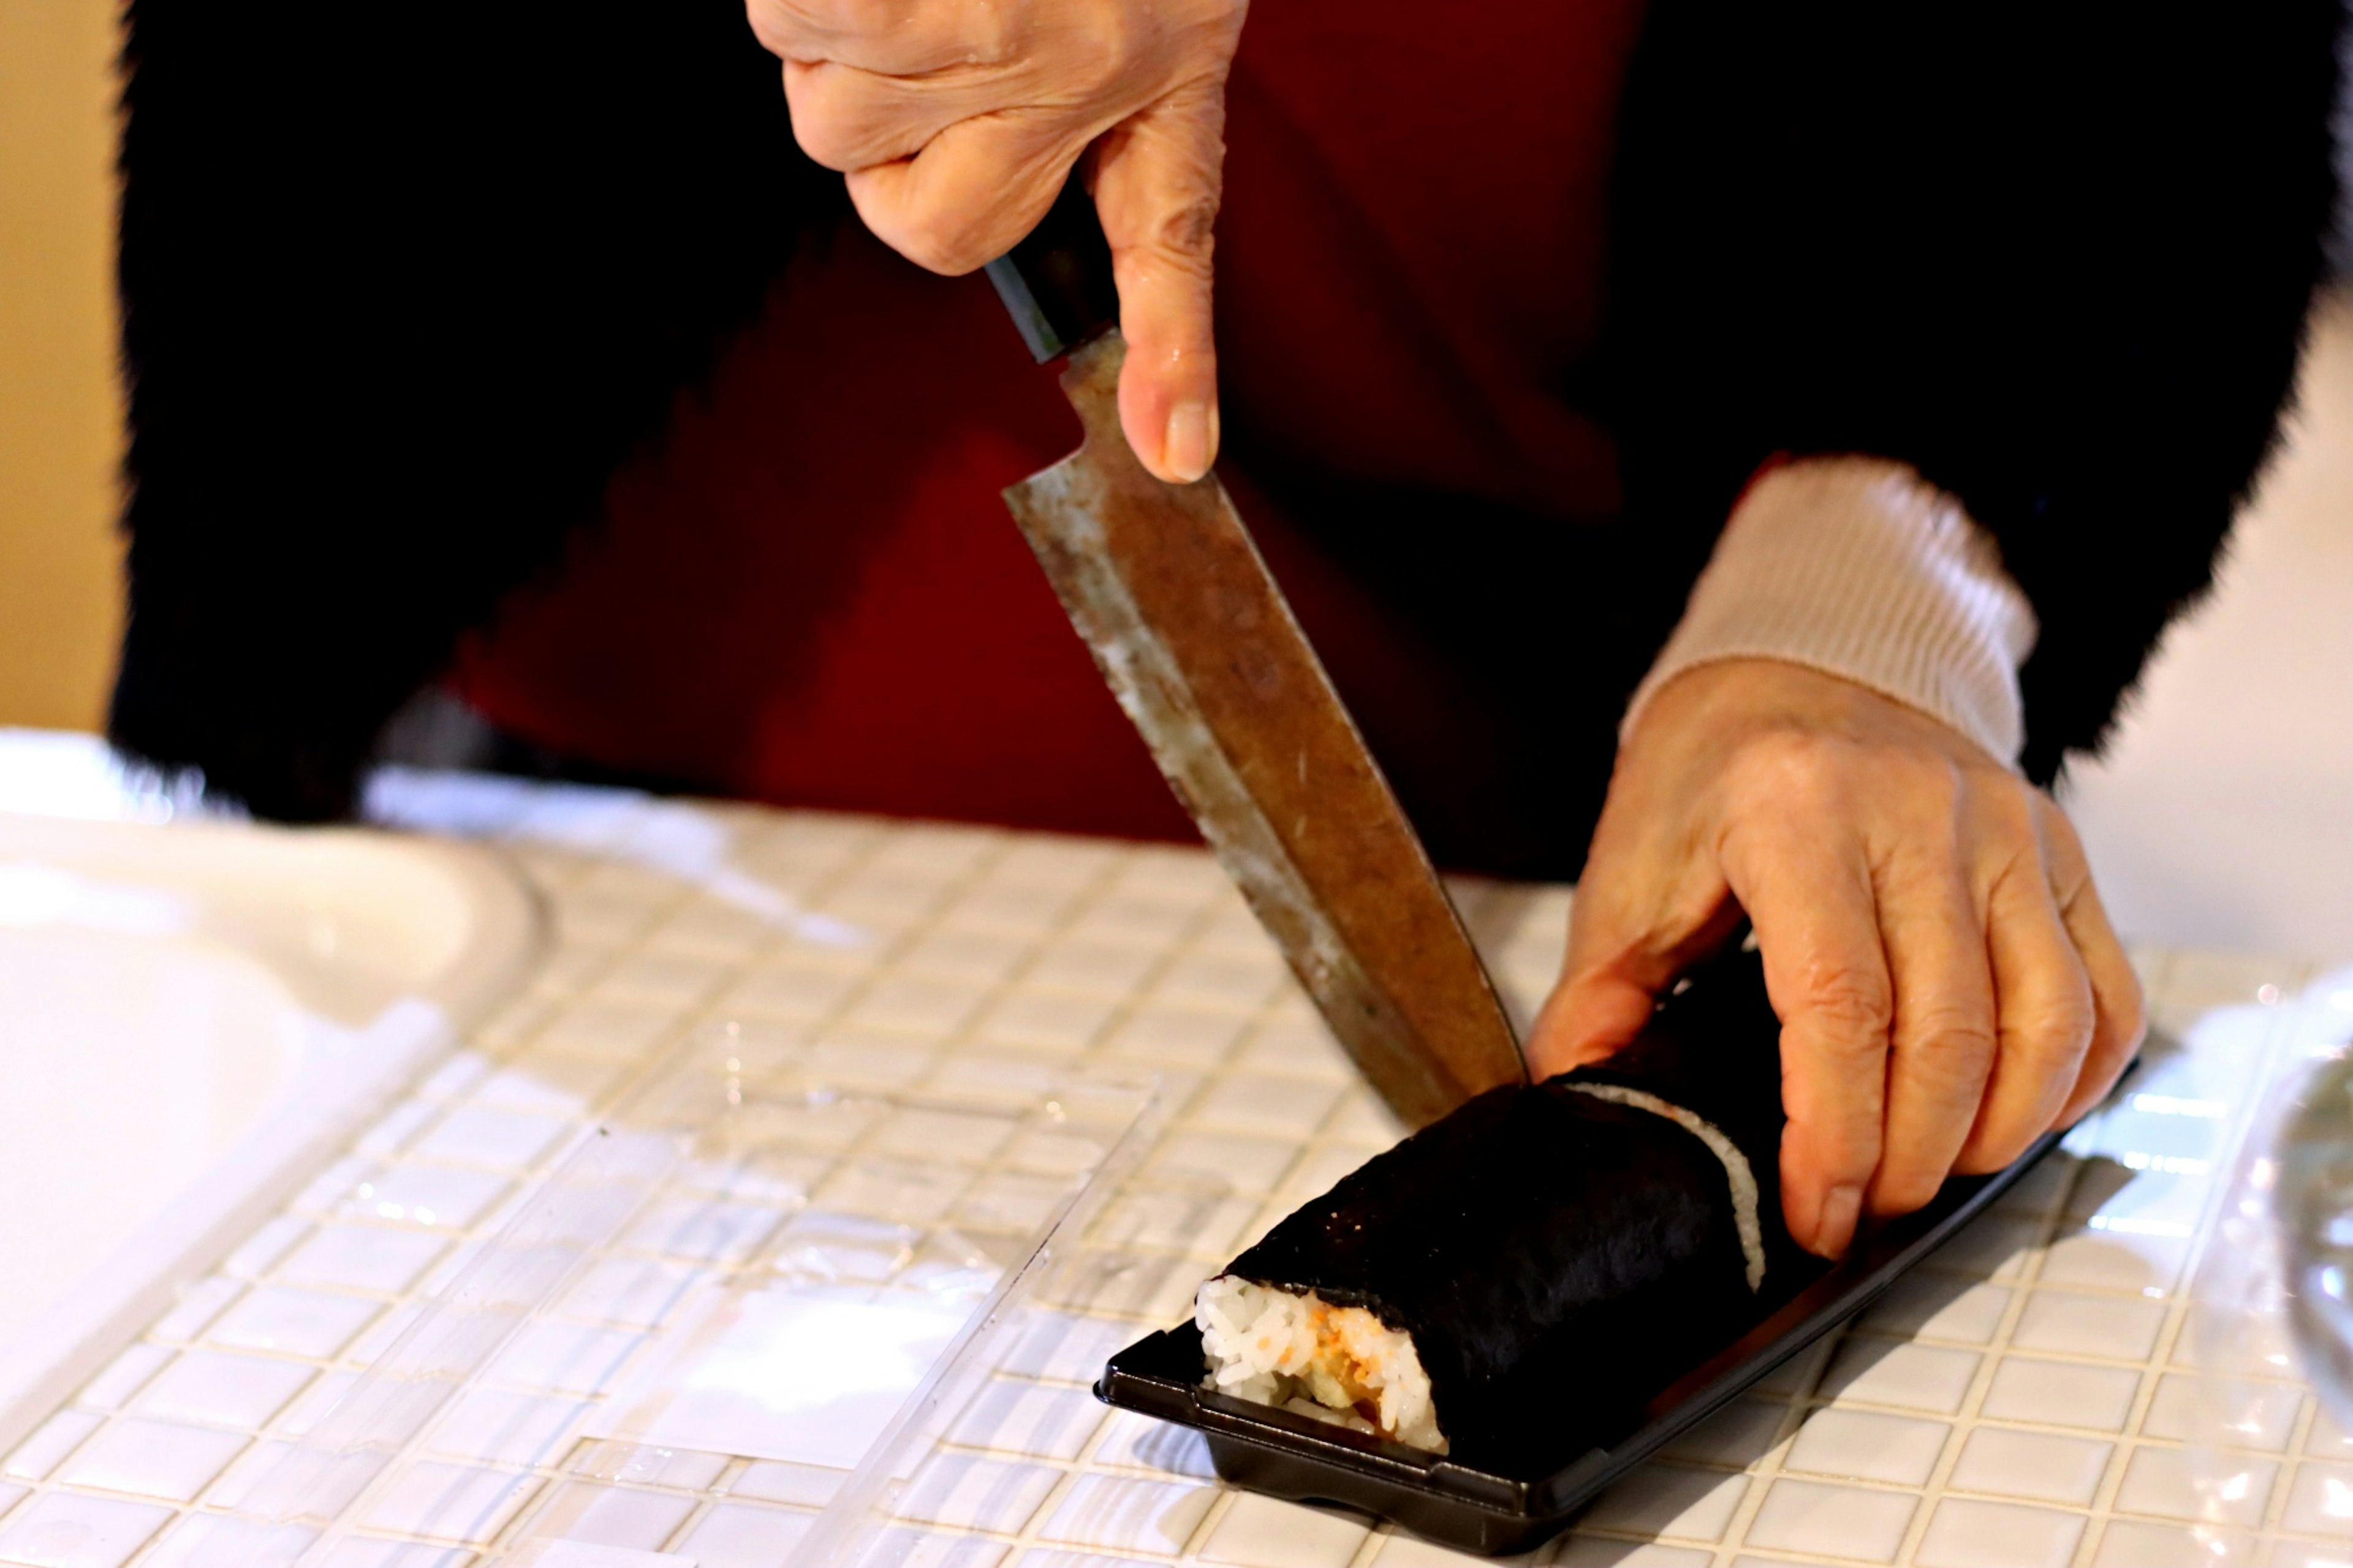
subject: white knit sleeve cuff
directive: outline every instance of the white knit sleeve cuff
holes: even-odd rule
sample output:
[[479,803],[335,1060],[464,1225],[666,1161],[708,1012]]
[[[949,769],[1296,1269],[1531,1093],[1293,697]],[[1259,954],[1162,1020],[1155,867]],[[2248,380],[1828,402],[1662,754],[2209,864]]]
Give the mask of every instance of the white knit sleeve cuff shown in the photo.
[[2023,713],[2018,673],[2038,634],[2032,608],[2000,564],[1995,544],[1952,497],[1929,485],[1907,466],[1872,458],[1841,457],[1788,462],[1763,471],[1736,505],[1677,627],[1630,701],[1620,734],[1628,735],[1651,697],[1672,678],[1698,665],[1735,658],[1767,658],[1803,665],[1854,681],[1941,720],[2013,768],[2023,742]]

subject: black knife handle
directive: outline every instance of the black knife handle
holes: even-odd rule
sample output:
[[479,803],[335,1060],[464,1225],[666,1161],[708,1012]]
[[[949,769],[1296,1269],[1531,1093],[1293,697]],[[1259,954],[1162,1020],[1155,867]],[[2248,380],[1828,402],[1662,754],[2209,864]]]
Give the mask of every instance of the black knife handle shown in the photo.
[[988,263],[986,270],[1036,361],[1042,363],[1061,356],[1118,324],[1118,303],[1109,248],[1082,174],[1074,169],[1053,205],[1031,233],[1005,256]]

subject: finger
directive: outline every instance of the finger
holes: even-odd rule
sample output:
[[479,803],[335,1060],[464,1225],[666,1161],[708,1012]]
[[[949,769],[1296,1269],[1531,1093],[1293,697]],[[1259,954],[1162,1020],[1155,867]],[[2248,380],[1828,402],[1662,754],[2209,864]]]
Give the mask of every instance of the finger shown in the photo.
[[1177,90],[1114,127],[1097,148],[1093,193],[1113,259],[1127,352],[1118,393],[1122,423],[1131,447],[1147,469],[1166,482],[1189,483],[1208,473],[1220,437],[1212,310],[1213,227],[1222,191],[1222,81],[1204,80]]
[[1030,110],[1009,110],[961,121],[943,131],[913,158],[858,170],[846,176],[849,192],[862,220],[886,244],[927,269],[952,276],[970,272],[1008,250],[1038,223],[1053,201],[1087,140],[1088,128]]
[[883,75],[837,63],[787,61],[784,68],[785,89],[796,140],[814,163],[846,174],[911,158],[956,122],[1007,107],[1006,89],[1000,81],[973,73],[911,79]]
[[1726,879],[1757,929],[1769,998],[1781,1022],[1782,1088],[1787,1121],[1780,1162],[1785,1219],[1799,1244],[1826,1258],[1841,1256],[1852,1239],[1866,1190],[1880,1161],[1893,998],[1868,868],[1852,835],[1808,829],[1806,822],[1838,822],[1840,816],[1785,814],[1753,847],[1736,838],[1726,840]]
[[1018,42],[1032,32],[1022,0],[747,0],[747,16],[755,37],[769,52],[786,61],[829,61],[887,75],[913,76],[969,67],[1003,65],[1019,54]]
[[1658,997],[1692,962],[1722,945],[1741,917],[1712,855],[1677,855],[1671,846],[1639,843],[1624,850],[1599,849],[1589,858],[1571,906],[1569,939],[1561,975],[1530,1032],[1525,1053],[1532,1074],[1540,1079],[1603,1058],[1632,1041],[1651,1019]]
[[1915,825],[1907,835],[1904,858],[1878,879],[1877,905],[1894,997],[1882,1160],[1865,1198],[1868,1213],[1882,1215],[1907,1213],[1926,1204],[1939,1189],[1971,1132],[1993,1065],[1996,1047],[1996,999],[1983,922],[1960,868],[1958,837],[1949,822]]
[[2145,1038],[2147,1025],[2145,1003],[2138,977],[2105,914],[2079,840],[2059,807],[2046,800],[2040,804],[2054,897],[2091,986],[2095,1014],[2092,1039],[2073,1089],[2052,1126],[2069,1127],[2105,1098]]
[[2079,1078],[2094,1026],[2093,991],[2077,952],[2052,895],[2039,847],[2031,847],[2010,859],[1988,897],[1989,950],[1992,961],[1998,1007],[1996,1062],[1977,1120],[1954,1168],[1966,1174],[1990,1172],[2010,1163],[2053,1122]]

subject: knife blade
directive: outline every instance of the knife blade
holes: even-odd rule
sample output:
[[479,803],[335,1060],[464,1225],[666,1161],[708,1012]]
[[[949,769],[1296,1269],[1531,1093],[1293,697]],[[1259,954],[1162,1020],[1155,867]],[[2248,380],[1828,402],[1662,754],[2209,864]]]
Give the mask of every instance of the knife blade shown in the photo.
[[1408,1126],[1425,1126],[1478,1092],[1526,1079],[1514,1033],[1433,865],[1215,474],[1189,486],[1166,485],[1145,471],[1121,432],[1115,395],[1124,342],[1106,325],[1107,264],[1090,209],[1073,214],[1068,193],[1048,226],[988,270],[1037,358],[1069,357],[1060,383],[1085,432],[1077,452],[1003,492],[1008,505],[1104,678],[1222,865],[1366,1079]]

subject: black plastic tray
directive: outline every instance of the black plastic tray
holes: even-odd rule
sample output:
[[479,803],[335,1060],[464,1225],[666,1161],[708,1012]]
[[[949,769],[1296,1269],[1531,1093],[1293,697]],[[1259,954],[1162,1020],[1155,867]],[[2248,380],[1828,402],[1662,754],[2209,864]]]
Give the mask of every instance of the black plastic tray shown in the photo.
[[2017,1163],[1989,1176],[1950,1179],[1929,1206],[1872,1233],[1839,1265],[1728,1346],[1652,1398],[1636,1428],[1607,1449],[1594,1449],[1556,1473],[1533,1478],[1502,1475],[1201,1387],[1204,1363],[1198,1329],[1190,1323],[1149,1336],[1113,1356],[1094,1390],[1100,1400],[1203,1431],[1219,1477],[1237,1485],[1292,1500],[1335,1503],[1374,1513],[1430,1541],[1483,1554],[1506,1555],[1527,1550],[1563,1530],[1579,1510],[1650,1455],[1873,1303],[1901,1277],[1992,1204],[2060,1141],[2054,1133],[2041,1139]]

